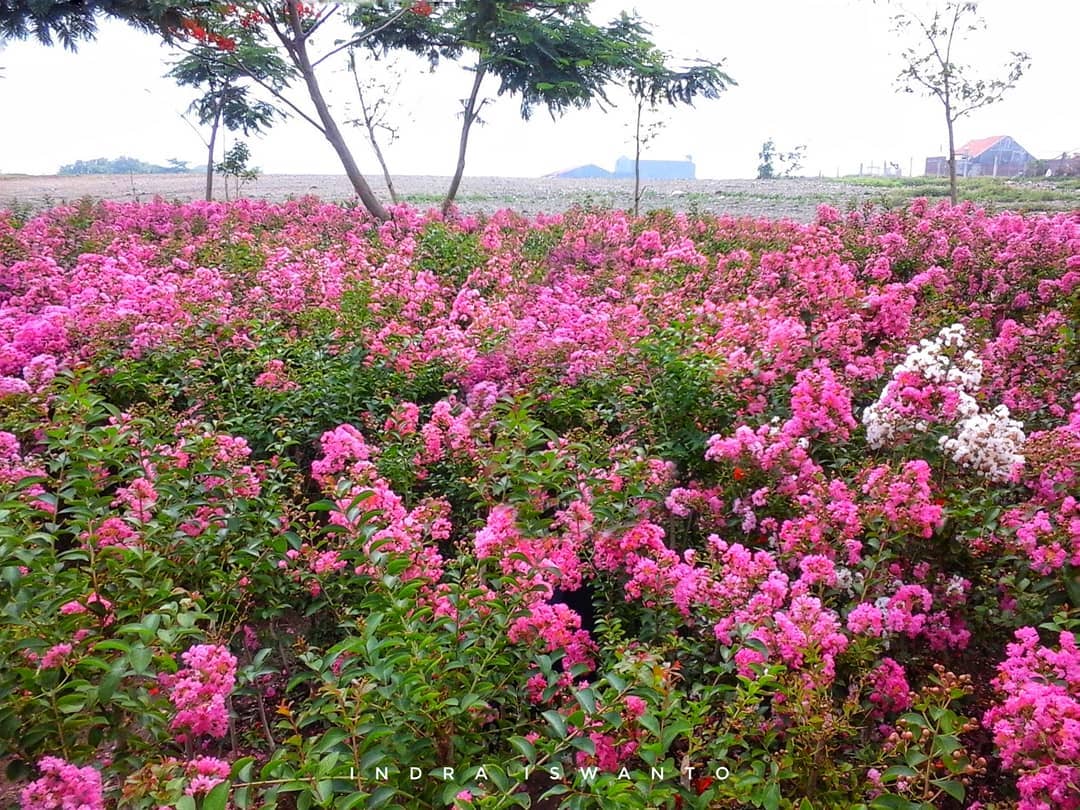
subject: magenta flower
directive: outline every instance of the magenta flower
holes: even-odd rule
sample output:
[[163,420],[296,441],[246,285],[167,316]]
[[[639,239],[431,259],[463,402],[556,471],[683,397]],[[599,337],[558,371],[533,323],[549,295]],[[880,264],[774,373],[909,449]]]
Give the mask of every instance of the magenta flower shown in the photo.
[[20,794],[20,805],[23,810],[105,810],[100,773],[93,767],[78,767],[56,757],[46,756],[37,763],[42,776],[23,789]]

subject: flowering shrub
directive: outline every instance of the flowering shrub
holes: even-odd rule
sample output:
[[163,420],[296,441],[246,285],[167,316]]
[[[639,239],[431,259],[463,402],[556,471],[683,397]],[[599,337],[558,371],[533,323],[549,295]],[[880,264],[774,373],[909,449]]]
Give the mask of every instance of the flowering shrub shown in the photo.
[[169,689],[169,698],[176,709],[176,714],[171,724],[172,729],[188,731],[195,735],[205,734],[219,738],[224,737],[228,728],[228,712],[225,703],[235,684],[236,660],[223,646],[205,645],[194,645],[181,656],[187,666],[174,676],[164,675],[161,682]]
[[24,807],[226,808],[516,806],[625,807],[1077,807],[1077,665],[1073,628],[1080,615],[1080,391],[1080,213],[1028,217],[916,202],[905,211],[841,213],[824,207],[816,224],[579,210],[527,220],[512,213],[450,219],[401,207],[383,224],[356,210],[305,199],[288,203],[88,204],[56,208],[24,221],[0,211],[0,746]]
[[23,789],[20,794],[21,807],[26,810],[104,810],[101,776],[95,768],[74,766],[56,757],[44,757],[37,763],[42,776]]
[[1040,645],[1037,630],[1029,627],[1016,630],[1016,641],[1006,646],[1007,658],[1001,665],[994,685],[1004,700],[986,712],[984,721],[993,733],[1005,767],[1019,774],[1020,807],[1026,810],[1048,807],[1073,808],[1080,807],[1080,711],[1080,653],[1073,633],[1061,632],[1057,651]]

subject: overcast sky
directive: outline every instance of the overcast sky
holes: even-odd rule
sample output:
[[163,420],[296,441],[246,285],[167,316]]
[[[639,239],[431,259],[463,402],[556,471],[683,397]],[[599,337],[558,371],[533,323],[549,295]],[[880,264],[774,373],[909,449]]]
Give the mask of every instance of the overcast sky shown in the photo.
[[[692,155],[700,178],[754,177],[761,143],[771,136],[782,151],[806,144],[805,174],[855,173],[860,166],[892,161],[919,174],[925,156],[943,153],[946,137],[942,108],[935,100],[895,92],[903,41],[890,30],[888,5],[862,0],[641,0],[634,4],[597,0],[593,16],[605,20],[634,8],[652,25],[658,45],[679,57],[726,60],[726,70],[739,84],[714,101],[662,113],[667,123],[645,156],[670,160]],[[50,174],[74,160],[125,155],[160,164],[172,157],[205,164],[205,147],[182,115],[193,96],[162,77],[175,55],[153,38],[116,23],[103,23],[96,41],[81,45],[77,54],[27,41],[0,47],[0,172]],[[1011,50],[1025,50],[1033,57],[1029,71],[1005,100],[958,122],[957,142],[993,135],[1010,135],[1038,158],[1080,150],[1080,110],[1075,93],[1080,72],[1080,3],[1075,0],[983,0],[979,7],[989,26],[956,49],[960,61],[971,62],[996,76]],[[588,162],[611,168],[619,154],[632,154],[632,106],[625,101],[612,111],[575,111],[553,122],[543,110],[522,123],[515,99],[501,98],[484,109],[485,126],[473,130],[467,175],[536,176]],[[386,150],[393,173],[450,175],[454,164],[461,97],[467,93],[472,76],[456,65],[446,65],[433,75],[422,64],[410,64],[395,100],[402,137]],[[308,123],[294,117],[250,142],[253,163],[268,173],[341,173],[341,168],[328,144]],[[327,61],[320,74],[339,120],[349,116],[356,95],[342,62]],[[376,164],[359,129],[346,133],[364,170],[376,171]],[[494,95],[496,81],[484,87]]]

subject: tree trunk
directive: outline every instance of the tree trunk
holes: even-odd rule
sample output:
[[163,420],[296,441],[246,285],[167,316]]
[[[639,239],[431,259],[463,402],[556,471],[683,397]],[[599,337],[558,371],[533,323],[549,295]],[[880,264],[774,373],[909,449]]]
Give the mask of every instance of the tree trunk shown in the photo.
[[458,158],[455,172],[442,205],[442,212],[444,216],[447,214],[457,194],[465,168],[468,139],[471,126],[478,116],[477,100],[481,84],[487,69],[481,64],[477,64],[474,81],[470,95],[465,104],[464,117],[460,138]]
[[643,98],[638,98],[635,134],[634,186],[633,207],[633,213],[634,217],[638,217],[641,197],[640,186],[640,168],[641,146],[641,124],[643,104],[644,102]]
[[947,105],[946,112],[948,135],[949,157],[949,167],[950,197],[952,205],[957,205],[958,201],[957,179],[956,172],[956,159],[954,143],[953,120],[951,116],[951,111]]
[[298,26],[294,24],[294,33],[297,37],[290,49],[303,78],[327,139],[337,154],[354,189],[368,212],[378,219],[385,221],[390,219],[390,214],[375,195],[357,165],[330,111],[323,95],[308,54],[306,42],[302,37]]
[[221,120],[224,96],[222,96],[217,106],[208,144],[208,155],[205,188],[205,197],[206,201],[212,201],[213,197],[214,158],[217,135]]
[[[382,170],[386,186],[393,203],[397,204],[399,200],[388,166],[378,141],[376,116],[378,107],[376,101],[376,107],[369,109],[357,71],[354,56],[350,50],[349,65],[354,79],[365,127],[368,133],[368,138]],[[385,93],[386,87],[379,88]]]
[[365,118],[365,124],[368,130],[369,135],[369,139],[384,176],[384,180],[392,201],[397,204],[399,201],[392,177],[382,151],[379,145],[375,128],[374,123],[368,116],[362,97],[361,98],[361,103]]

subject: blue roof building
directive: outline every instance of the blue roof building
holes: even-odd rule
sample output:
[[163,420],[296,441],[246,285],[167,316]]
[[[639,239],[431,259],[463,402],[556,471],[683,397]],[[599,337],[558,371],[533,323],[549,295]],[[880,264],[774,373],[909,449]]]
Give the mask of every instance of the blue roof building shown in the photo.
[[[639,166],[641,180],[695,180],[695,165],[689,157],[681,161],[659,160],[641,160]],[[623,156],[617,159],[614,173],[594,164],[588,164],[548,175],[549,177],[568,179],[632,179],[634,175],[634,159]]]
[[613,177],[611,172],[595,164],[588,164],[551,174],[550,177],[569,179],[604,179]]
[[[661,160],[639,160],[640,177],[643,180],[695,180],[695,165],[691,159],[681,161]],[[619,178],[634,178],[634,160],[627,157],[621,157],[616,161],[614,177]]]

